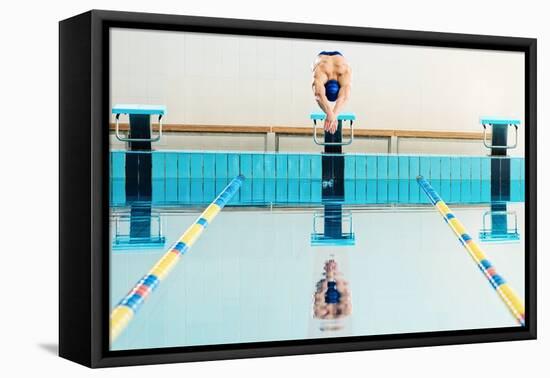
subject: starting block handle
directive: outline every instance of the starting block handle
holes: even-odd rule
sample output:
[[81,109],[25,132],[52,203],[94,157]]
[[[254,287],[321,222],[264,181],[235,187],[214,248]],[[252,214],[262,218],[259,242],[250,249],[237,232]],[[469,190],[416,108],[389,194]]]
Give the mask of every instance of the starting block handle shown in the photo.
[[[117,139],[123,142],[155,142],[160,140],[162,136],[162,119],[167,109],[163,106],[132,105],[115,105],[112,110],[112,113],[115,114],[115,135]],[[158,115],[159,131],[157,135],[153,137],[153,127],[151,122],[150,124],[150,132],[151,138],[134,138],[126,137],[120,134],[119,125],[119,119],[121,114],[155,115]]]
[[[485,119],[481,119],[481,123],[483,127],[483,143],[486,148],[491,149],[513,149],[517,147],[518,141],[518,126],[520,122],[519,120],[499,120]],[[494,145],[487,141],[487,128],[495,125],[505,125],[509,127],[513,126],[515,130],[515,134],[514,143],[511,145]]]
[[342,140],[342,142],[328,142],[320,141],[317,137],[317,132],[316,121],[324,121],[326,118],[326,113],[321,112],[310,113],[310,117],[313,121],[313,139],[316,144],[322,146],[344,146],[349,145],[353,142],[354,136],[353,127],[353,123],[355,120],[355,114],[351,113],[342,113],[337,116],[338,123],[344,124],[345,121],[349,121],[350,129],[350,137],[347,141]]

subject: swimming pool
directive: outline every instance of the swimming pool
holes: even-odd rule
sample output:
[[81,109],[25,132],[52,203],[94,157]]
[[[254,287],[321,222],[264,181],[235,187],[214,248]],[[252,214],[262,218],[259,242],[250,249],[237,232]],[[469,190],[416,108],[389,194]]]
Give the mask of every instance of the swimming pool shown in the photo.
[[[235,175],[241,173],[246,177],[239,190],[192,248],[150,297],[120,336],[111,345],[112,350],[204,345],[332,337],[376,335],[446,330],[509,327],[519,325],[418,186],[415,176],[422,175],[430,181],[519,296],[524,298],[524,163],[522,158],[379,155],[346,154],[334,157],[345,161],[343,183],[322,179],[322,155],[307,154],[158,152],[140,152],[112,151],[111,156],[111,220],[110,295],[111,307],[115,306],[178,238]],[[130,197],[124,188],[126,159],[133,154],[141,154],[152,165],[151,198]],[[331,274],[348,289],[339,293],[345,306],[334,313],[316,305],[319,299],[330,297],[319,295],[319,287],[326,285]],[[327,199],[323,191],[339,185],[343,190],[342,197]],[[335,217],[341,232],[339,237],[327,237]]]

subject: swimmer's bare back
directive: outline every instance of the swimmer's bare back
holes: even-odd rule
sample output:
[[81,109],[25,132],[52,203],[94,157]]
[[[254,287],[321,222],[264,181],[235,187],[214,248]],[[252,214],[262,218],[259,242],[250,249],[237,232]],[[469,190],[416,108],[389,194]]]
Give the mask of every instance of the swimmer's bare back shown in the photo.
[[[337,126],[337,117],[344,105],[348,101],[351,91],[351,69],[345,57],[338,53],[333,55],[325,55],[322,53],[317,56],[313,66],[313,77],[312,88],[314,93],[315,99],[320,107],[327,116],[324,127],[328,132],[335,133]],[[340,87],[333,108],[330,104],[329,98],[327,96],[325,85],[331,81],[336,81]]]

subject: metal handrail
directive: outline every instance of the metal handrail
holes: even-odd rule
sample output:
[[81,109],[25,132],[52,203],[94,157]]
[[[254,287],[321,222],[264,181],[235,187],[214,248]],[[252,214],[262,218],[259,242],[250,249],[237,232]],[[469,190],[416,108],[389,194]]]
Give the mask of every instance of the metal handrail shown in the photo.
[[518,141],[518,126],[514,124],[508,124],[508,126],[514,126],[515,130],[515,141],[513,145],[500,146],[496,145],[488,144],[486,134],[487,136],[487,125],[493,125],[491,124],[482,124],[483,128],[484,128],[483,135],[483,140],[484,146],[490,149],[513,149],[517,147]]
[[[162,114],[159,114],[158,123],[159,121],[159,131],[156,137],[146,138],[135,138],[125,137],[120,134],[119,127],[119,118],[121,113],[117,113],[115,117],[115,134],[117,139],[123,142],[155,142],[160,140],[162,136]],[[153,127],[151,122],[150,125],[150,134],[153,135]]]

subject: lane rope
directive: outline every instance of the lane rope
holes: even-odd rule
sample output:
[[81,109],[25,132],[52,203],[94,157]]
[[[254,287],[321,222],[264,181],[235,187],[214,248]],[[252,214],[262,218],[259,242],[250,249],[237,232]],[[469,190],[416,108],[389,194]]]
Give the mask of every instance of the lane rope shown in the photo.
[[451,210],[441,198],[437,192],[424,177],[418,176],[416,180],[431,202],[443,217],[445,221],[456,235],[458,239],[501,298],[520,325],[525,326],[525,310],[523,302],[502,276],[497,273],[495,268],[477,243],[473,239],[460,221],[459,221]]
[[129,292],[118,304],[112,311],[110,317],[110,340],[112,344],[128,325],[150,294],[169,273],[174,267],[180,259],[192,246],[198,239],[206,228],[237,192],[240,188],[242,183],[245,179],[243,175],[238,175],[228,184],[216,198],[201,214],[196,220],[168,250],[149,271]]

